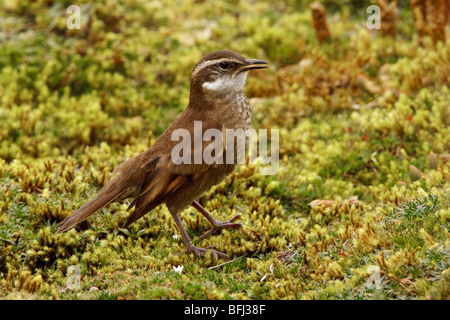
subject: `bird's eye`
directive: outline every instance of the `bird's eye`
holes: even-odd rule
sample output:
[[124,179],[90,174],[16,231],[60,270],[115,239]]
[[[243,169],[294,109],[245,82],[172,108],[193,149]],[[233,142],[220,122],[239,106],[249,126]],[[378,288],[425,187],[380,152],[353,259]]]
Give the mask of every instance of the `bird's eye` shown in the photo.
[[226,61],[221,61],[219,65],[221,69],[227,69],[229,67],[229,63]]

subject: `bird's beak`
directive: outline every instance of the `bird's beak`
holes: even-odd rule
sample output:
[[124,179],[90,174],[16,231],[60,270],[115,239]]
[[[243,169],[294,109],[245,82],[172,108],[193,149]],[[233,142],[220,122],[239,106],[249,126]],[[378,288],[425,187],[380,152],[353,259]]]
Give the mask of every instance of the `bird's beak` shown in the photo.
[[251,59],[245,59],[245,64],[238,69],[238,72],[251,70],[252,69],[261,69],[269,67],[267,62],[263,60]]

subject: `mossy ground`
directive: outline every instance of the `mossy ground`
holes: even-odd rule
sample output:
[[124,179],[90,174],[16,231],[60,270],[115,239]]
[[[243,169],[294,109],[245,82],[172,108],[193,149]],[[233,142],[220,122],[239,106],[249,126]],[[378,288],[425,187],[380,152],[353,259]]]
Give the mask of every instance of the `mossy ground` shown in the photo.
[[[308,1],[188,1],[175,4],[171,1],[80,1],[82,30],[66,29],[68,1],[9,1],[3,1],[0,10],[0,289],[0,297],[8,299],[330,299],[450,299],[450,207],[449,182],[450,112],[449,107],[450,41],[434,43],[428,37],[419,45],[408,4],[400,3],[396,39],[366,28],[366,8],[350,1],[325,2],[332,39],[319,45],[312,24]],[[200,202],[221,221],[240,213],[244,229],[227,231],[200,242],[197,237],[210,228],[207,221],[191,208],[181,214],[189,233],[200,246],[212,245],[231,256],[231,262],[185,255],[183,242],[167,209],[162,205],[124,231],[118,225],[127,218],[127,203],[111,205],[93,216],[79,229],[55,235],[55,225],[95,194],[120,162],[147,148],[187,104],[191,68],[204,53],[223,48],[234,49],[247,57],[265,59],[271,63],[271,69],[252,72],[245,89],[254,109],[254,127],[280,129],[280,168],[275,176],[260,175],[258,165],[241,166],[228,179],[205,194]],[[69,266],[80,268],[80,288],[69,289]],[[315,199],[335,201],[335,205],[307,207]],[[344,200],[358,195],[358,206]],[[181,274],[174,272],[176,266],[183,266]]]

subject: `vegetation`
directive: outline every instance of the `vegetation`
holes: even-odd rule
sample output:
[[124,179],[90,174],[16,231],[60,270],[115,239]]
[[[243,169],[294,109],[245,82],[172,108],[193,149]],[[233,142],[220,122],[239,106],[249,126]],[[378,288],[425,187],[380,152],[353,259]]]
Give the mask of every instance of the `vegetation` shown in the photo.
[[[81,29],[68,29],[66,9],[72,1],[40,0],[36,1],[0,1],[0,297],[7,299],[450,299],[450,140],[450,43],[416,31],[409,3],[399,0],[394,34],[366,28],[366,7],[376,2],[323,1],[330,35],[318,42],[308,1],[186,1],[110,0],[77,2],[81,9]],[[91,198],[110,177],[114,167],[149,146],[188,104],[190,71],[203,54],[228,47],[250,58],[266,59],[272,65],[269,70],[253,71],[244,88],[251,101],[255,128],[279,129],[280,165],[276,175],[260,175],[259,164],[242,165],[226,180],[205,194],[200,201],[217,219],[226,220],[240,212],[243,229],[226,231],[199,242],[197,238],[211,227],[192,207],[181,215],[194,242],[204,247],[212,245],[231,256],[230,262],[184,254],[185,247],[172,218],[164,206],[160,206],[125,230],[119,227],[126,219],[128,202],[113,204],[88,219],[81,229],[55,235],[56,224]]]

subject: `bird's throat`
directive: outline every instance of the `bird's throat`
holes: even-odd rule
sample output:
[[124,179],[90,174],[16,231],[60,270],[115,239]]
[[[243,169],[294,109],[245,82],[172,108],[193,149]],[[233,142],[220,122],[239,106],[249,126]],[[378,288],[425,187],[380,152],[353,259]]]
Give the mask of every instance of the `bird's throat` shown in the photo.
[[229,93],[243,90],[243,88],[246,82],[248,71],[240,72],[237,75],[229,77],[220,77],[212,81],[207,82],[203,83],[202,88],[206,91],[213,91],[210,93]]

